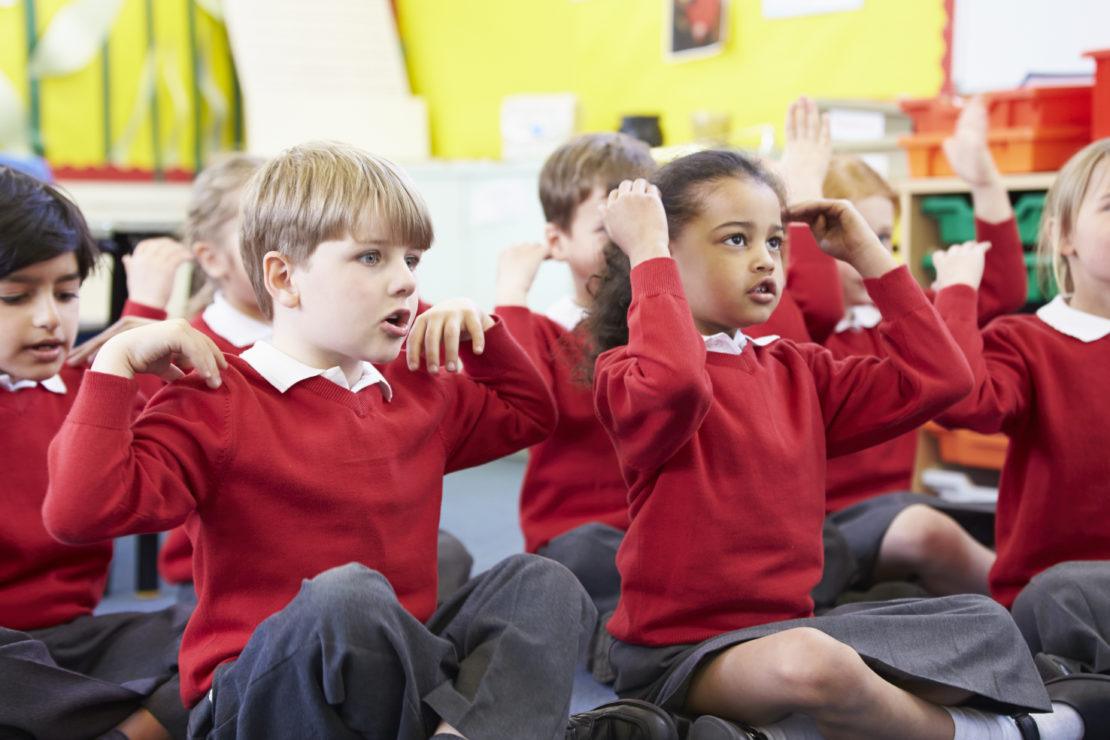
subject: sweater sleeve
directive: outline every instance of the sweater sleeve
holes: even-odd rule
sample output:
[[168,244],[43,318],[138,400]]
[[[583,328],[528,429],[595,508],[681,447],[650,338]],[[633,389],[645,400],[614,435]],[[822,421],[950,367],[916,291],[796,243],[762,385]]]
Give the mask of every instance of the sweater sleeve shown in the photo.
[[991,242],[991,249],[987,251],[985,268],[979,291],[978,312],[980,326],[985,326],[992,318],[1021,310],[1026,300],[1028,279],[1020,237],[1015,220],[1011,217],[1003,222],[991,223],[979,219],[975,220],[976,238],[980,241]]
[[544,320],[525,307],[519,306],[499,306],[494,309],[495,315],[499,317],[508,331],[529,357],[549,387],[553,387],[554,377],[552,365],[556,357],[554,343],[558,336],[544,324]]
[[127,299],[122,310],[121,315],[156,320],[165,320],[167,317],[167,312],[163,309],[150,306]]
[[982,433],[994,433],[1007,430],[1014,422],[1025,415],[1032,392],[1024,354],[1013,338],[1005,323],[996,321],[981,331],[976,330],[967,356],[974,376],[974,385],[970,394],[938,417],[937,421],[947,428],[965,428]]
[[168,386],[156,395],[133,423],[133,404],[139,385],[133,380],[91,371],[86,373],[75,402],[48,451],[49,486],[42,510],[46,527],[55,538],[69,544],[90,543],[128,534],[164,531],[182,523],[210,490],[215,471],[232,438],[229,392],[226,382],[219,390],[208,390],[194,374]]
[[844,316],[845,309],[836,260],[822,251],[808,226],[804,224],[789,224],[788,229],[790,244],[790,263],[787,279],[787,286],[802,313],[811,341],[823,343]]
[[448,472],[485,463],[542,441],[555,429],[557,413],[550,389],[528,356],[499,319],[486,333],[485,349],[482,355],[473,354],[468,342],[459,350],[465,374],[444,378],[443,386],[449,406],[442,432],[447,452],[446,468]]
[[845,454],[891,439],[922,424],[965,396],[971,387],[971,375],[963,353],[904,265],[877,279],[866,281],[868,291],[885,318],[878,331],[884,351],[881,356],[853,356],[837,360],[829,351],[812,347],[806,348],[824,415],[829,456]]
[[707,371],[705,343],[694,325],[674,260],[668,257],[648,260],[631,271],[632,300],[628,312],[629,344],[604,353],[597,359],[594,384],[595,406],[600,420],[612,439],[622,464],[641,470],[651,470],[662,465],[693,437],[709,412],[713,398],[712,384]]

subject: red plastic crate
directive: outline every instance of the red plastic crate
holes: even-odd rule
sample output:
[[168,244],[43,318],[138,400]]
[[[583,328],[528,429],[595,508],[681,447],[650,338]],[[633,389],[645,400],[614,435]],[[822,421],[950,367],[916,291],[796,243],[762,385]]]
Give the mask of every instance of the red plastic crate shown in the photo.
[[1095,81],[1092,98],[1092,139],[1098,139],[1110,136],[1110,49],[1086,52],[1084,56],[1092,57],[1096,63]]
[[[1085,126],[1041,129],[1028,127],[991,131],[988,135],[989,147],[1001,173],[1021,173],[1051,171],[1059,168],[1075,153],[1089,142],[1089,128]],[[906,151],[912,177],[945,177],[954,175],[940,144],[949,134],[936,133],[904,137],[898,142]]]
[[990,130],[996,130],[1024,127],[1047,128],[1070,127],[1090,127],[1092,111],[1092,85],[1061,87],[1033,87],[988,93],[984,97],[988,108]]
[[899,101],[900,108],[911,120],[915,134],[941,133],[947,133],[953,130],[960,111],[949,98],[923,98],[921,99],[906,99]]

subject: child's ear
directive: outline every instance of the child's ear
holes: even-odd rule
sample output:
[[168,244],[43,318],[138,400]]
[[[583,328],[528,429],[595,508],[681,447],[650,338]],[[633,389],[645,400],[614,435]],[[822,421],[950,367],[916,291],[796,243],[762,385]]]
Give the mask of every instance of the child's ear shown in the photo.
[[263,271],[266,289],[273,301],[287,308],[296,308],[299,304],[299,293],[296,287],[292,272],[292,266],[286,256],[276,251],[270,251],[263,256]]
[[549,249],[551,259],[557,261],[566,261],[568,257],[566,246],[566,242],[568,238],[563,229],[551,222],[546,222],[544,229],[544,233],[545,241]]
[[192,245],[192,251],[197,264],[211,281],[218,282],[225,278],[229,269],[227,255],[220,249],[207,241],[198,241]]
[[1057,217],[1048,217],[1042,227],[1045,233],[1049,235],[1059,243],[1058,254],[1069,256],[1075,253],[1074,247],[1071,242],[1070,238],[1065,236],[1059,228],[1059,223]]

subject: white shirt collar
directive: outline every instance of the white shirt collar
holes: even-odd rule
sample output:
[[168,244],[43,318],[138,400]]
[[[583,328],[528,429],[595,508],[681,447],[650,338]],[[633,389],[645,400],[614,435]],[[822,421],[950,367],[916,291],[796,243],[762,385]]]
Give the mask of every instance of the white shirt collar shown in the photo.
[[548,308],[545,315],[568,330],[572,330],[587,316],[587,309],[581,306],[570,296],[564,296]]
[[758,346],[765,346],[777,340],[779,335],[770,335],[754,338],[749,337],[738,331],[734,338],[723,332],[708,336],[703,335],[707,351],[733,355],[740,355],[749,342]]
[[1071,307],[1062,296],[1058,296],[1050,302],[1038,309],[1036,314],[1039,319],[1049,326],[1066,335],[1087,343],[1097,341],[1110,334],[1110,319],[1105,318],[1084,312]]
[[243,313],[234,307],[221,293],[217,292],[212,302],[204,311],[202,315],[204,322],[217,334],[237,347],[248,347],[261,340],[270,340],[273,328],[269,325]]
[[839,333],[849,330],[856,331],[873,328],[881,323],[882,319],[881,313],[877,307],[871,304],[863,304],[849,307],[845,316],[835,327],[834,332]]
[[11,392],[16,392],[21,390],[33,388],[40,385],[46,390],[59,395],[63,395],[67,393],[67,387],[60,375],[55,375],[42,381],[26,380],[13,381],[9,374],[0,373],[0,386]]
[[350,385],[341,369],[337,366],[326,369],[315,368],[302,363],[263,340],[257,342],[249,349],[243,352],[240,357],[249,364],[264,378],[282,393],[301,381],[314,377],[320,376],[351,392],[356,393],[374,384],[380,384],[380,389],[384,400],[390,401],[392,397],[392,389],[388,382],[375,366],[365,361],[361,363],[362,375],[354,384]]

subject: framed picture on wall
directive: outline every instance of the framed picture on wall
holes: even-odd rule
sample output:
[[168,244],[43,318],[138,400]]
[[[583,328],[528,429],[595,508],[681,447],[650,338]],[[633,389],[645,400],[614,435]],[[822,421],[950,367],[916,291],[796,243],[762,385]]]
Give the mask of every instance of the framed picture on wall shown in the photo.
[[663,0],[668,22],[664,25],[665,41],[665,54],[668,59],[677,61],[695,58],[702,58],[720,53],[726,40],[728,0]]

